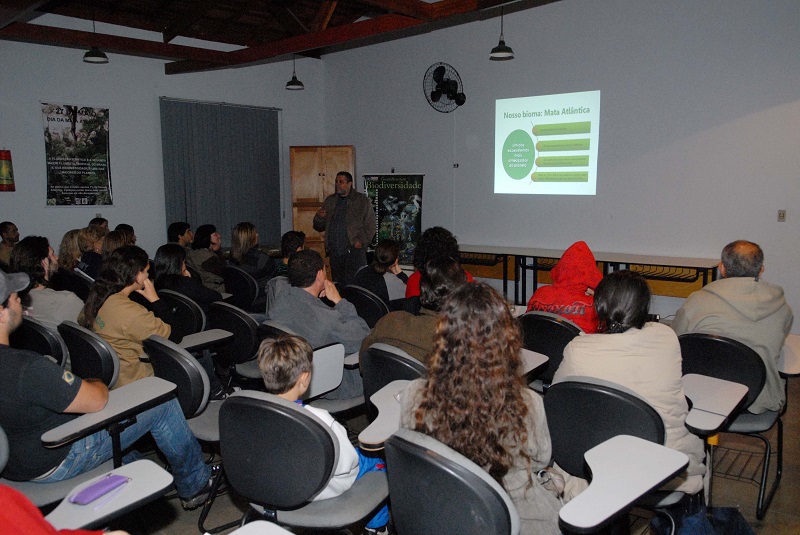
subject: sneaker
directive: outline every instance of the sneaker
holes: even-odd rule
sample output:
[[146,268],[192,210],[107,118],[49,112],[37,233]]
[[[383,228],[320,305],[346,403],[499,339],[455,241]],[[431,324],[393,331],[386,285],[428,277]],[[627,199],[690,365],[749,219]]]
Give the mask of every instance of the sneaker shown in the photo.
[[387,525],[377,529],[373,528],[369,528],[365,527],[362,535],[389,535],[388,523]]
[[209,401],[219,401],[227,399],[228,396],[235,391],[233,387],[227,387],[220,385],[217,389],[211,392],[209,396]]
[[216,477],[219,477],[220,465],[218,464],[212,466],[212,473],[206,485],[199,491],[192,496],[187,498],[180,497],[181,504],[184,510],[189,511],[193,510],[204,504],[213,486]]

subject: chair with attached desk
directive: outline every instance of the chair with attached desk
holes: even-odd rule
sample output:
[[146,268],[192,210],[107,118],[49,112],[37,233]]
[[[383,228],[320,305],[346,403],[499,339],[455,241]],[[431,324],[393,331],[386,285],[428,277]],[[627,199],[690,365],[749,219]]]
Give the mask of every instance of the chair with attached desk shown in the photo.
[[33,351],[51,358],[55,363],[65,368],[69,360],[69,353],[65,342],[55,329],[29,316],[24,316],[22,323],[10,336],[10,347]]
[[373,328],[379,319],[389,313],[388,305],[379,296],[364,288],[356,285],[346,285],[341,292],[341,297],[353,304],[356,309],[358,315],[365,320],[369,327]]
[[[759,414],[747,413],[747,408],[753,403],[763,389],[766,379],[766,368],[761,358],[754,350],[739,342],[722,336],[700,333],[690,333],[679,336],[683,361],[683,374],[693,373],[710,376],[742,384],[749,389],[742,406],[742,412],[728,423],[721,431],[758,438],[764,445],[764,458],[760,477],[752,480],[760,486],[755,516],[760,520],[764,517],[781,480],[783,461],[783,424],[780,411],[769,411]],[[772,449],[770,440],[762,434],[777,426],[777,445],[776,476],[769,493],[766,493]]]
[[518,535],[520,527],[519,516],[513,503],[504,489],[484,470],[468,459],[432,437],[407,429],[400,429],[386,441],[385,448],[394,525],[399,535],[437,535],[443,533],[456,533],[460,535]]
[[[544,397],[545,410],[552,443],[553,460],[569,474],[589,480],[591,476],[584,458],[586,452],[609,439],[621,435],[631,435],[663,446],[666,436],[663,420],[656,410],[634,392],[618,384],[587,377],[568,377],[562,382],[551,385]],[[640,499],[636,504],[669,515],[664,509],[679,502],[685,495],[681,492],[656,491]],[[617,519],[625,510],[618,513],[599,526],[594,526],[597,531]]]
[[263,313],[265,308],[265,302],[260,306],[256,306],[256,301],[259,295],[259,288],[258,283],[251,275],[240,268],[229,265],[224,269],[222,274],[225,286],[225,291],[233,295],[227,300],[230,304],[247,311],[258,312]]
[[183,294],[170,290],[160,290],[158,293],[159,298],[168,305],[169,309],[167,313],[160,316],[161,320],[170,325],[173,332],[177,331],[180,335],[175,338],[180,339],[187,335],[203,331],[206,327],[206,316],[202,309],[195,301]]
[[[368,349],[360,354],[360,366],[364,387],[364,397],[366,401],[382,388],[393,381],[398,379],[411,380],[426,376],[426,369],[424,365],[404,351],[392,345],[381,343],[371,344]],[[374,420],[378,416],[378,411],[370,401],[367,405],[367,410],[370,420]]]
[[111,389],[116,383],[119,372],[119,359],[115,351],[107,342],[94,332],[70,321],[65,321],[58,325],[58,331],[69,349],[72,373],[82,378],[98,378]]
[[370,472],[354,482],[350,489],[335,498],[312,501],[327,485],[336,466],[339,453],[339,442],[332,430],[311,412],[297,404],[270,394],[253,391],[239,391],[224,401],[220,413],[221,452],[226,464],[226,474],[230,487],[251,503],[251,507],[245,514],[243,522],[256,518],[290,526],[332,530],[344,528],[370,516],[386,501],[388,494],[386,474],[382,472]]
[[552,382],[555,373],[563,359],[563,351],[567,344],[582,332],[580,328],[572,322],[558,315],[546,312],[531,311],[518,318],[522,332],[523,341],[522,345],[526,349],[546,355],[549,359],[547,368],[542,371],[531,385],[536,391],[545,392]]

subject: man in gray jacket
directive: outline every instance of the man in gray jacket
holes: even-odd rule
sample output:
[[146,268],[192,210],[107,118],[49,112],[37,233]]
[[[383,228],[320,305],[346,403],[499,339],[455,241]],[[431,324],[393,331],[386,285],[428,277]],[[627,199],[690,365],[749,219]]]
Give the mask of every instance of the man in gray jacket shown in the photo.
[[[343,343],[346,354],[358,352],[362,341],[371,332],[365,321],[359,317],[353,304],[342,298],[334,284],[326,278],[323,259],[318,252],[309,249],[296,252],[290,256],[288,264],[288,285],[285,281],[275,286],[268,311],[269,319],[281,324],[307,340],[312,347],[316,348],[333,343]],[[363,394],[363,384],[358,370],[345,369],[342,382],[339,388],[324,397],[330,399],[349,399]],[[334,304],[333,308],[321,301],[319,297],[325,297]]]
[[784,297],[783,288],[760,280],[763,270],[763,252],[757,244],[739,239],[729,244],[723,250],[718,272],[722,278],[711,283],[691,295],[677,312],[672,327],[678,335],[690,332],[715,334],[736,340],[753,349],[765,363],[767,374],[764,388],[749,409],[751,413],[758,414],[768,410],[779,410],[785,402],[784,384],[778,373],[778,360],[786,337],[789,333],[793,320],[793,314]]
[[372,203],[368,197],[354,189],[352,175],[346,171],[340,171],[336,177],[336,192],[327,197],[313,219],[313,229],[325,233],[326,250],[330,260],[332,280],[343,285],[351,284],[355,275],[359,268],[366,265],[366,248],[376,234],[376,219]]

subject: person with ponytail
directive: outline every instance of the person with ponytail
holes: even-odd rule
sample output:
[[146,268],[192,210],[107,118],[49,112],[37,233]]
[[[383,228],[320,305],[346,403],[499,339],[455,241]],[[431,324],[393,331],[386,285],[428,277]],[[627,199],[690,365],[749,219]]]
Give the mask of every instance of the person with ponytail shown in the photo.
[[[126,245],[115,250],[104,260],[98,276],[86,300],[78,322],[83,326],[97,333],[117,352],[120,360],[120,369],[116,388],[153,374],[153,367],[149,364],[138,360],[143,351],[142,341],[155,334],[168,339],[172,328],[156,316],[161,305],[153,283],[148,277],[149,263],[147,252],[136,246]],[[129,298],[135,291],[152,304],[153,313]]]

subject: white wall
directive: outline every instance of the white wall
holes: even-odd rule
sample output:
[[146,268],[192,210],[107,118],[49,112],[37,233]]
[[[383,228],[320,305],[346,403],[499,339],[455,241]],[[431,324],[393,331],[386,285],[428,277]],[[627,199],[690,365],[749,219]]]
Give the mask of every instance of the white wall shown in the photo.
[[[66,230],[85,226],[97,212],[108,219],[112,227],[123,221],[134,225],[140,244],[152,255],[157,247],[166,241],[166,233],[159,103],[159,96],[282,108],[284,175],[288,176],[288,146],[300,144],[324,144],[324,63],[318,60],[300,59],[297,63],[298,76],[306,85],[306,91],[285,91],[284,86],[291,76],[291,64],[287,63],[203,73],[171,76],[164,75],[163,61],[109,54],[110,64],[90,65],[82,62],[83,51],[0,41],[0,125],[0,146],[12,150],[16,192],[0,194],[0,220],[11,220],[17,224],[22,235],[37,234],[47,236],[56,248]],[[106,207],[45,207],[45,159],[41,101],[106,107],[110,108],[110,158],[114,205]],[[282,187],[286,210],[283,230],[291,229],[290,191],[278,176],[264,187]],[[207,222],[190,222],[195,226]]]
[[[800,222],[798,175],[800,171],[800,31],[800,2],[781,0],[765,3],[742,0],[643,2],[639,0],[565,1],[506,15],[504,36],[517,55],[511,62],[490,62],[487,53],[498,42],[498,18],[424,35],[326,56],[328,142],[356,144],[358,172],[425,172],[423,226],[443,225],[455,231],[461,242],[563,248],[582,238],[595,250],[678,256],[717,257],[725,243],[740,238],[758,241],[765,250],[766,279],[784,286],[791,306],[800,312],[800,289],[796,287]],[[602,90],[597,196],[591,197],[492,195],[494,99],[586,90]],[[454,65],[464,81],[467,103],[453,113],[441,114],[429,107],[422,92],[422,77],[429,65],[439,60]],[[786,223],[776,223],[777,209],[789,211]]]

